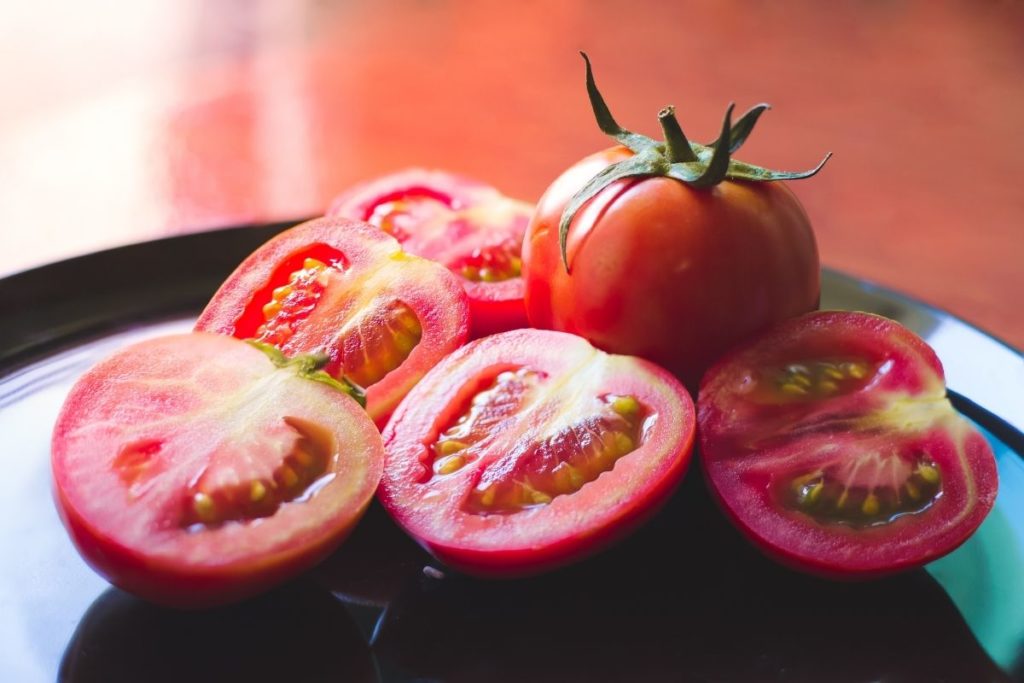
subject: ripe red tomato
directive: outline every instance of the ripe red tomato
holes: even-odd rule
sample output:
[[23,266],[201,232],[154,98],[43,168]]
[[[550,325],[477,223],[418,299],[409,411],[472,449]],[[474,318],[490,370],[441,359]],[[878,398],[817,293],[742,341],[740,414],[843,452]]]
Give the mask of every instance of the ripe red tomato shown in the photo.
[[730,105],[718,141],[706,146],[687,141],[670,106],[658,114],[667,138],[661,143],[618,127],[598,91],[587,63],[588,90],[599,127],[622,144],[590,156],[569,168],[544,193],[529,226],[523,249],[526,307],[531,325],[579,334],[606,351],[642,356],[663,365],[695,390],[703,371],[730,346],[768,325],[818,308],[820,281],[817,247],[808,217],[792,192],[775,180],[808,177],[819,170],[791,173],[758,168],[729,157],[744,141],[767,105],[757,105],[732,125]]
[[469,298],[473,338],[527,326],[523,297],[524,285],[521,276],[521,249],[524,233],[533,210],[532,205],[505,197],[497,190],[480,182],[445,172],[410,169],[355,186],[334,200],[328,214],[369,222],[395,237],[407,252],[442,263],[460,278]]
[[358,403],[338,389],[342,386],[305,360],[288,363],[279,355],[276,363],[258,348],[226,336],[199,333],[153,339],[128,347],[89,370],[73,387],[59,415],[52,439],[52,466],[57,506],[69,533],[85,560],[115,585],[153,601],[180,607],[206,606],[245,598],[317,563],[345,538],[371,500],[382,469],[383,449],[379,433]]
[[598,550],[644,521],[674,490],[688,466],[694,433],[693,405],[686,390],[669,373],[642,359],[603,354],[579,337],[557,332],[524,329],[499,334],[472,342],[448,357],[425,377],[401,404],[384,432],[387,461],[378,496],[385,508],[412,537],[446,564],[476,575],[511,576],[540,572]]
[[644,356],[666,367],[693,388],[705,369],[730,346],[767,325],[817,308],[820,288],[818,253],[809,220],[794,195],[782,184],[725,181],[709,189],[694,189],[667,177],[624,178],[607,187],[575,216],[567,238],[568,273],[561,262],[558,223],[571,197],[597,172],[633,155],[626,147],[615,147],[586,158],[561,175],[542,196],[524,242],[526,303],[529,319],[534,326],[576,333],[611,352]]
[[954,550],[978,527],[993,505],[998,486],[994,457],[986,439],[956,412],[946,397],[942,366],[932,349],[914,334],[891,320],[863,313],[818,312],[785,322],[734,351],[708,371],[700,386],[699,417],[703,463],[712,490],[735,525],[769,555],[800,569],[831,576],[864,578],[921,565]]
[[248,257],[222,285],[200,316],[195,329],[251,339],[278,347],[287,355],[323,352],[330,358],[325,370],[334,377],[344,376],[366,389],[367,411],[381,427],[400,400],[430,367],[467,340],[469,325],[468,305],[462,287],[453,275],[435,263],[404,253],[395,239],[366,224],[340,218],[322,218],[302,224],[273,238]]

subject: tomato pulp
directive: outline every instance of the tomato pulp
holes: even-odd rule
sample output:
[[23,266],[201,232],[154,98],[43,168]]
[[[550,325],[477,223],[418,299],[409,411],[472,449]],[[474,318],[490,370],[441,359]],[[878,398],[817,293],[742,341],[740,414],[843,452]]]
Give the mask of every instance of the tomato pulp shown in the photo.
[[155,339],[127,347],[88,371],[73,387],[58,417],[52,440],[52,469],[58,510],[76,546],[88,563],[117,586],[148,599],[176,607],[196,607],[229,602],[255,594],[321,560],[345,538],[371,500],[382,470],[383,448],[378,431],[357,402],[338,389],[338,383],[303,362],[275,364],[268,355],[253,346],[225,336],[199,333]]
[[993,505],[998,486],[995,462],[989,443],[948,402],[940,360],[923,340],[891,320],[863,313],[817,312],[786,322],[738,348],[709,370],[701,384],[698,406],[703,462],[709,485],[730,518],[760,549],[789,565],[818,574],[837,577],[870,577],[920,565],[954,550],[978,527]]
[[289,356],[306,353],[324,353],[330,358],[325,370],[335,377],[343,376],[366,389],[367,411],[381,427],[400,400],[430,367],[466,340],[469,328],[469,312],[465,294],[455,276],[434,262],[404,253],[396,240],[372,226],[342,218],[322,218],[302,224],[275,237],[251,254],[223,284],[197,320],[196,330],[220,333],[273,345]]
[[532,205],[503,196],[499,191],[481,182],[446,172],[409,169],[357,185],[335,199],[327,214],[370,222],[398,239],[406,251],[442,263],[459,278],[469,298],[473,337],[524,327],[528,324],[523,299],[524,286],[521,274],[521,251],[524,232],[533,210]]
[[615,147],[585,158],[558,177],[541,198],[524,240],[525,301],[531,325],[579,334],[606,351],[645,357],[672,371],[693,391],[705,369],[731,346],[768,325],[818,308],[820,284],[818,253],[809,220],[797,199],[784,184],[726,180],[709,188],[694,188],[667,177],[627,178],[613,182],[582,207],[570,224],[566,248],[568,270],[561,261],[558,224],[571,197],[604,168],[634,156],[626,147]]
[[636,526],[666,500],[681,479],[689,462],[695,426],[693,405],[686,390],[669,373],[642,359],[604,354],[580,338],[562,333],[525,329],[495,335],[469,343],[433,369],[402,403],[385,430],[386,464],[378,498],[398,523],[441,561],[466,572],[488,576],[513,576],[540,572],[598,550]]

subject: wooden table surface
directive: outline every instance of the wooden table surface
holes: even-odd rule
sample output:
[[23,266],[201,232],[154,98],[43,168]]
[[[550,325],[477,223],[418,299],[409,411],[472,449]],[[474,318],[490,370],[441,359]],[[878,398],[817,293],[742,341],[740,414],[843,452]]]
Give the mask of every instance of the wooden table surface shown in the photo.
[[413,165],[444,168],[479,177],[522,199],[535,200],[562,168],[607,143],[593,122],[585,96],[580,48],[588,51],[611,109],[625,126],[655,135],[658,108],[674,103],[691,138],[714,138],[727,102],[736,101],[740,110],[763,100],[773,104],[740,157],[776,168],[806,168],[830,150],[836,155],[819,177],[792,184],[815,224],[823,263],[895,288],[951,311],[1024,348],[1024,176],[1019,165],[1024,156],[1024,4],[1017,2],[656,2],[630,1],[481,2],[334,0],[152,0],[140,3],[88,0],[82,2],[5,3],[0,19],[0,275],[118,244],[229,225],[309,216],[322,212],[334,194],[357,180]]

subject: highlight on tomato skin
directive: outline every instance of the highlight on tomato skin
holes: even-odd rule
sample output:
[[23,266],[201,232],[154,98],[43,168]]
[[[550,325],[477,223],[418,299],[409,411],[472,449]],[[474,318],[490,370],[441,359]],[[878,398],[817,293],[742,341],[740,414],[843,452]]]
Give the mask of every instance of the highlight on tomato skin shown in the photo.
[[205,607],[239,600],[256,594],[318,563],[344,540],[372,500],[382,469],[383,447],[378,430],[358,403],[336,382],[305,359],[286,361],[229,336],[196,333],[149,339],[125,348],[88,370],[71,389],[53,429],[51,462],[55,501],[68,533],[85,561],[112,583],[147,600],[179,608]]
[[531,204],[506,197],[496,189],[482,182],[445,171],[410,168],[358,184],[335,198],[328,211],[328,216],[341,216],[371,223],[400,241],[406,251],[442,263],[459,278],[469,297],[472,319],[472,338],[528,326],[523,300],[524,284],[521,276],[523,235],[534,209]]
[[399,525],[442,563],[469,574],[486,577],[510,577],[537,574],[577,560],[602,549],[640,525],[666,501],[682,479],[690,460],[695,428],[694,406],[685,388],[666,371],[642,359],[604,354],[576,335],[525,328],[475,340],[444,359],[403,401],[384,430],[386,461],[378,498]]
[[701,383],[698,408],[702,463],[710,489],[734,524],[766,554],[794,568],[832,578],[871,578],[919,566],[953,551],[976,530],[993,506],[998,488],[996,465],[989,442],[949,403],[940,359],[922,339],[892,320],[865,313],[819,311],[781,324],[730,352],[706,373]]
[[427,370],[468,339],[470,318],[467,296],[456,277],[437,263],[404,252],[394,238],[366,223],[335,217],[309,221],[277,235],[250,255],[219,288],[198,319],[195,330],[225,334],[274,346],[287,355],[322,353],[330,359],[324,370],[336,378],[344,377],[366,389],[366,410],[381,428],[396,405]]

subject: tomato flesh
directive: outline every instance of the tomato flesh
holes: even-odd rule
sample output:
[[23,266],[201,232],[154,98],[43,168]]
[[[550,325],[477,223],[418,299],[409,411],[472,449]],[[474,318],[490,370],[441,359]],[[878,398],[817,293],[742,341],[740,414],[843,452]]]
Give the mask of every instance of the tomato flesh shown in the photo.
[[544,571],[600,549],[650,515],[679,483],[689,459],[694,427],[693,406],[684,388],[665,371],[641,359],[603,354],[578,337],[556,332],[517,330],[477,340],[448,357],[403,402],[385,431],[386,471],[379,493],[382,503],[401,526],[437,557],[454,567],[479,575],[514,576]]
[[441,263],[460,278],[470,301],[473,337],[526,326],[526,313],[524,308],[521,254],[523,235],[533,210],[531,205],[507,198],[495,189],[480,182],[444,172],[409,169],[356,186],[334,200],[327,215],[343,216],[371,223],[397,239],[406,251]]
[[252,254],[225,282],[198,319],[196,328],[271,344],[289,356],[323,352],[330,358],[324,370],[336,377],[345,377],[367,389],[367,411],[381,427],[402,397],[431,366],[465,341],[469,327],[469,310],[465,294],[454,276],[435,263],[404,253],[394,239],[368,225],[338,218],[317,219],[282,233]]
[[226,336],[199,333],[154,339],[124,349],[87,372],[69,393],[54,430],[51,459],[59,513],[85,560],[115,584],[148,599],[175,606],[193,607],[227,602],[252,595],[319,561],[346,536],[371,500],[382,466],[382,445],[376,428],[357,403],[336,388],[308,378],[290,366],[279,368],[259,349]]
[[704,375],[699,402],[702,458],[711,488],[737,526],[768,554],[799,568],[829,576],[875,576],[923,564],[955,549],[972,533],[992,507],[998,487],[994,459],[987,441],[954,409],[946,397],[942,367],[933,351],[921,340],[893,321],[863,313],[817,312],[783,324],[734,351]]

